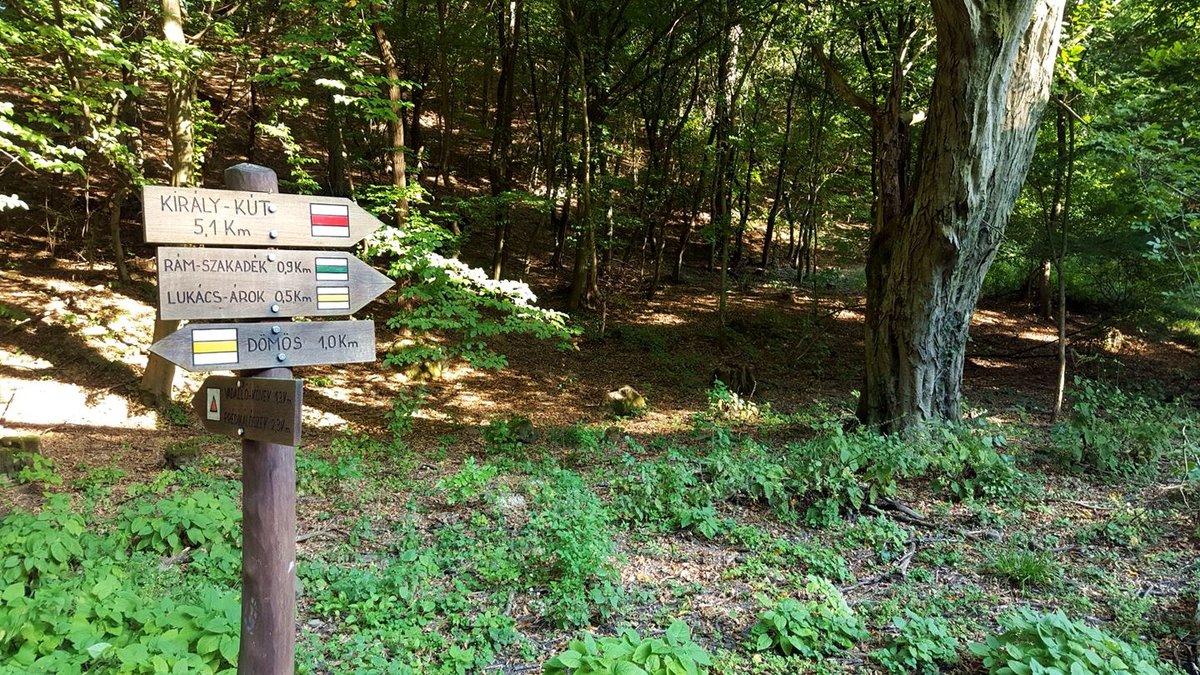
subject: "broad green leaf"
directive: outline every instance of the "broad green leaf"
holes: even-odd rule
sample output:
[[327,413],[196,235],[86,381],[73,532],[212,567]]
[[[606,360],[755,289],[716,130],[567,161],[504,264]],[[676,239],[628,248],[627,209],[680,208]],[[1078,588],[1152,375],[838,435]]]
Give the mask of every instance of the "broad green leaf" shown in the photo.
[[10,603],[15,601],[19,598],[24,597],[25,591],[25,584],[21,582],[11,584],[5,588],[2,594],[0,594],[0,599],[6,603]]

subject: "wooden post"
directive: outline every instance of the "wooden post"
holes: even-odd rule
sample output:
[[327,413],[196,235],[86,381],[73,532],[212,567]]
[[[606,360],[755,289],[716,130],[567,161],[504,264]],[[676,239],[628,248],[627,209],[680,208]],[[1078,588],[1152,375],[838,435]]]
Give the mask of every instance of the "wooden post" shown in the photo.
[[[291,675],[294,671],[295,629],[295,503],[295,447],[242,440],[243,475],[243,550],[241,630],[238,670],[239,675]],[[257,165],[242,163],[227,168],[223,174],[226,189],[267,193],[278,193],[278,181],[274,170]],[[291,368],[278,367],[254,371],[242,371],[241,376],[292,378]]]

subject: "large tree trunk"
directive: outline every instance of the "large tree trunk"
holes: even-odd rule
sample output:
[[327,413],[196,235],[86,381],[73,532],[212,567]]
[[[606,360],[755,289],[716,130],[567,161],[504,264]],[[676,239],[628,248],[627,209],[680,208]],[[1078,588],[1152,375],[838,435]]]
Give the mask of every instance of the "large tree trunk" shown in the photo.
[[[922,138],[915,178],[910,186],[881,180],[879,220],[872,234],[867,270],[866,375],[858,412],[863,421],[887,431],[906,431],[932,419],[959,419],[962,371],[968,328],[986,272],[994,257],[1033,154],[1040,116],[1048,98],[1065,0],[1020,0],[992,5],[980,0],[933,0],[937,39],[937,66],[926,129]],[[881,159],[886,167],[896,129],[886,127],[887,121],[905,123],[891,104],[883,116]]]

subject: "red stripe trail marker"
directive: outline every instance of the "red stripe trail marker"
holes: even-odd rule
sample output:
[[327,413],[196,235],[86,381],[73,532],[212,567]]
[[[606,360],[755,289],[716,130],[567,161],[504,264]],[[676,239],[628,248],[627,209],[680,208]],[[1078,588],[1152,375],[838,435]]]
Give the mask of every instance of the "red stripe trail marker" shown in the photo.
[[304,248],[349,248],[383,226],[382,222],[350,200],[345,198],[244,191],[148,186],[142,187],[146,243],[205,245],[210,246],[248,246]]

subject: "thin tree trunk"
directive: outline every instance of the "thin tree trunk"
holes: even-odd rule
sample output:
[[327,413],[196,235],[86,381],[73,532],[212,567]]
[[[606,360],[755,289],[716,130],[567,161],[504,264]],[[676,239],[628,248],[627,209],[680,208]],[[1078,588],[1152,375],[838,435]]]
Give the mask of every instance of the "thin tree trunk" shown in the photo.
[[[141,83],[135,76],[135,70],[141,61],[140,55],[134,55],[135,64],[122,66],[122,81],[128,93],[117,105],[117,117],[127,129],[134,130],[129,133],[123,132],[120,137],[121,142],[132,151],[131,160],[135,165],[134,170],[140,173],[142,165],[143,147],[140,131],[142,126],[140,113],[141,95],[134,92],[141,92]],[[120,280],[125,284],[131,280],[126,262],[121,229],[124,202],[129,193],[134,178],[128,174],[129,167],[122,167],[113,161],[118,177],[118,184],[110,198],[108,219],[111,247]],[[133,39],[145,40],[145,28],[139,23],[133,27]],[[119,6],[123,13],[130,13],[129,0],[122,0]]]
[[[704,195],[704,187],[707,182],[707,161],[702,163],[699,177],[694,185],[692,203],[689,216],[681,230],[678,242],[678,247],[673,264],[672,275],[672,282],[679,283],[682,279],[682,268],[691,233],[699,219],[700,210]],[[708,145],[711,145],[715,136],[716,130],[715,125],[710,132]]]
[[792,127],[795,97],[800,76],[801,59],[797,58],[789,86],[789,92],[786,105],[784,134],[781,145],[777,167],[774,193],[767,219],[763,250],[760,262],[761,267],[767,267],[773,242],[776,219],[782,207],[784,186],[787,169]]
[[[730,203],[734,166],[734,150],[731,143],[734,96],[734,82],[738,81],[737,68],[737,43],[740,36],[740,27],[729,18],[722,37],[721,57],[718,64],[715,124],[718,130],[716,137],[716,163],[715,167],[711,209],[714,233],[714,245],[709,263],[719,253],[721,266],[718,299],[718,322],[721,329],[725,328],[728,284],[729,243],[731,220],[731,207]],[[727,3],[722,3],[722,9],[727,15],[731,10]]]
[[495,121],[489,154],[489,174],[490,190],[493,202],[495,235],[491,275],[493,279],[500,279],[507,263],[509,242],[511,231],[511,214],[504,195],[512,189],[513,164],[512,159],[512,130],[515,81],[521,26],[522,0],[506,0],[499,5],[497,17],[497,32],[500,51],[500,69],[497,86],[497,100]]
[[[377,21],[370,25],[379,50],[385,76],[388,81],[388,99],[392,114],[388,121],[392,175],[392,184],[399,192],[395,209],[395,227],[403,227],[407,220],[409,207],[407,195],[407,185],[404,147],[405,139],[402,111],[401,72],[389,37],[383,24]],[[386,10],[381,6],[373,6],[374,11],[380,15]]]
[[409,130],[406,137],[407,144],[411,147],[415,165],[415,171],[419,174],[423,172],[425,158],[423,117],[424,113],[431,68],[427,61],[422,67],[419,84],[410,90],[411,109],[409,115]]
[[345,145],[340,114],[333,96],[331,93],[327,98],[326,132],[328,187],[330,196],[348,197],[350,193],[345,154]]
[[[196,78],[194,73],[188,68],[170,77],[167,90],[167,109],[168,131],[171,143],[171,186],[189,186],[193,180],[195,167],[194,150],[194,130],[192,108],[195,96]],[[183,7],[180,0],[162,0],[163,30],[165,40],[178,50],[183,51],[188,48],[183,28]]]
[[[1065,388],[1067,360],[1067,343],[1066,324],[1067,316],[1065,262],[1068,240],[1068,227],[1072,193],[1076,145],[1074,116],[1066,114],[1064,97],[1060,95],[1056,99],[1057,105],[1059,147],[1060,157],[1065,152],[1064,160],[1066,165],[1065,173],[1063,205],[1058,220],[1060,239],[1055,261],[1058,286],[1058,367],[1055,403],[1051,418],[1052,424],[1061,417]],[[1066,127],[1066,139],[1063,138],[1063,126]]]
[[112,251],[120,280],[124,283],[130,282],[130,277],[124,257],[125,256],[121,233],[121,223],[123,208],[123,203],[129,191],[128,183],[123,180],[120,185],[111,196],[108,217],[108,221]]
[[580,186],[578,219],[581,235],[576,246],[576,252],[572,283],[569,291],[568,308],[572,310],[579,309],[594,296],[596,288],[596,269],[597,265],[594,224],[592,214],[592,173],[593,169],[592,140],[588,89],[584,59],[581,54],[580,59],[581,87],[581,102],[580,107],[582,136],[581,163],[581,182]]
[[[192,110],[196,78],[189,67],[169,80],[167,90],[167,127],[171,142],[171,185],[177,187],[190,185],[193,179],[194,163],[194,144]],[[151,396],[161,405],[171,400],[175,366],[170,362],[151,352],[139,387]],[[162,0],[164,39],[182,53],[188,47],[183,29],[183,8],[180,0]],[[154,323],[153,342],[164,338],[178,330],[180,324],[178,320],[158,320]]]
[[[556,271],[562,268],[569,228],[571,203],[573,199],[576,173],[570,160],[569,145],[571,113],[569,80],[570,70],[569,55],[565,54],[560,65],[558,94],[560,111],[558,142],[555,147],[555,158],[554,165],[558,170],[550,172],[551,176],[562,175],[566,185],[560,186],[553,178],[551,182],[554,188],[551,193],[550,218],[555,237],[555,243],[550,266]],[[560,189],[564,192],[560,200],[559,193]]]

